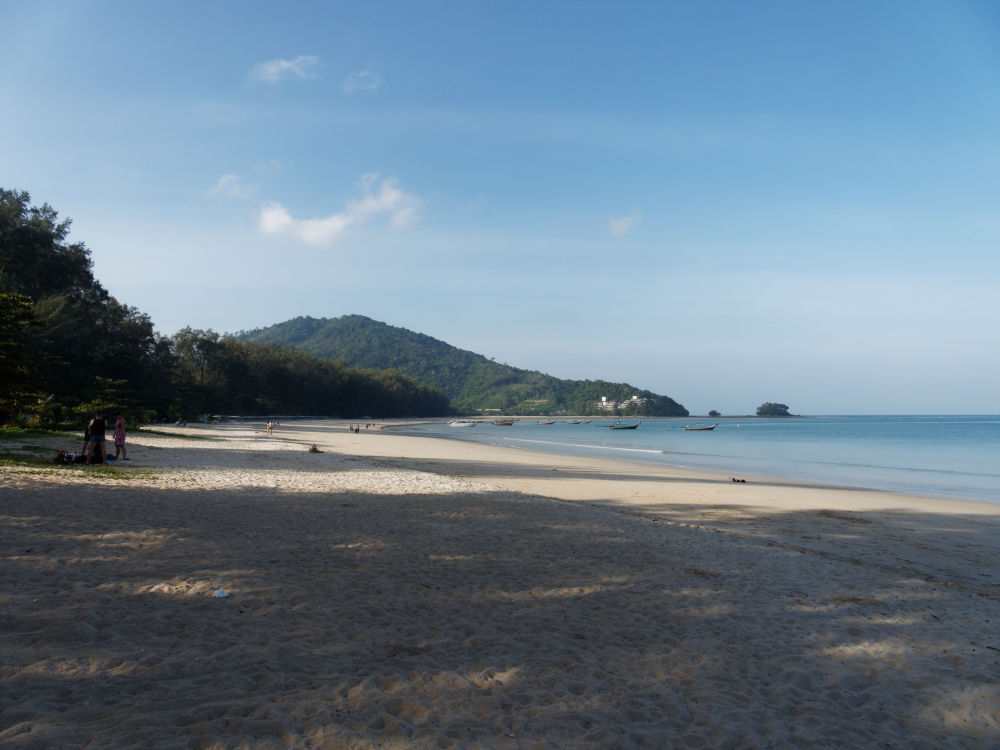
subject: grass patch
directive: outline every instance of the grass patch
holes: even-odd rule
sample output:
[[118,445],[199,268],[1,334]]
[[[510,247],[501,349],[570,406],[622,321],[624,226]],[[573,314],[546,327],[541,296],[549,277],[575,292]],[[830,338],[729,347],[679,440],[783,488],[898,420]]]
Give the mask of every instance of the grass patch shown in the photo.
[[0,453],[0,467],[9,467],[29,470],[32,475],[63,475],[70,474],[81,477],[98,477],[116,480],[129,480],[148,481],[160,478],[158,474],[149,468],[139,467],[128,467],[111,464],[83,464],[55,465],[51,459],[42,459],[32,455]]
[[[6,436],[4,440],[0,442],[0,457],[8,463],[13,462],[33,462],[52,463],[60,448],[65,446],[67,442],[67,434],[53,433],[42,430],[22,430],[15,434]],[[39,438],[39,442],[14,442],[19,439],[32,437]],[[73,444],[79,444],[77,440],[73,440]]]
[[0,440],[7,441],[35,438],[47,437],[55,437],[64,438],[70,435],[78,435],[82,438],[82,431],[77,429],[65,430],[61,430],[37,428],[24,428],[18,427],[6,426],[0,428]]
[[50,468],[53,464],[53,460],[46,460],[30,455],[20,454],[2,453],[0,456],[0,466],[12,466],[43,467]]
[[81,465],[65,468],[73,468],[89,476],[98,476],[109,479],[120,480],[150,480],[157,479],[158,475],[150,469],[126,467],[106,464],[94,464],[90,465]]
[[23,452],[36,454],[47,453],[51,452],[51,447],[34,444],[24,444],[20,446],[19,450]]

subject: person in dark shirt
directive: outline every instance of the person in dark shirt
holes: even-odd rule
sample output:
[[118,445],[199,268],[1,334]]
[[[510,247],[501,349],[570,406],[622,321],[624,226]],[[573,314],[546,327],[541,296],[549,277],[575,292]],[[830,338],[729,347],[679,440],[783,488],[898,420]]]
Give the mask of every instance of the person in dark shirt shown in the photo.
[[105,434],[107,426],[101,412],[97,411],[94,418],[90,422],[88,426],[89,437],[87,455],[87,464],[95,463],[94,454],[98,453],[100,457],[100,464],[106,463]]

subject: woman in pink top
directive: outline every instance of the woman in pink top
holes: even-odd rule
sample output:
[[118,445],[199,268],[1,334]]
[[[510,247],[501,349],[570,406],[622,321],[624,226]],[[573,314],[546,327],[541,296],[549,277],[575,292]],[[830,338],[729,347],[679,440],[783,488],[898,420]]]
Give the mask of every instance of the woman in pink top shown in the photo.
[[116,452],[114,460],[118,460],[120,454],[121,460],[127,460],[125,444],[126,436],[126,428],[125,421],[119,413],[116,417],[115,426],[113,437]]

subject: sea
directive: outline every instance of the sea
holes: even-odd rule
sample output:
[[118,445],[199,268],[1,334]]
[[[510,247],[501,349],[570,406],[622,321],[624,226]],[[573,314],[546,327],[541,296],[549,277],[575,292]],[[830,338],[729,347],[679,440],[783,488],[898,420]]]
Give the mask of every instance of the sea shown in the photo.
[[[773,477],[832,486],[853,487],[949,499],[1000,502],[1000,415],[816,416],[784,418],[718,418],[718,426],[712,431],[687,431],[686,426],[710,426],[716,419],[672,418],[645,418],[636,430],[609,430],[617,419],[591,418],[590,424],[569,424],[558,418],[554,424],[539,424],[537,418],[519,418],[511,427],[495,426],[488,418],[471,427],[451,427],[446,421],[404,425],[393,430],[408,434],[467,441],[585,457],[603,457],[711,471],[738,477]],[[627,425],[640,420],[623,419]]]

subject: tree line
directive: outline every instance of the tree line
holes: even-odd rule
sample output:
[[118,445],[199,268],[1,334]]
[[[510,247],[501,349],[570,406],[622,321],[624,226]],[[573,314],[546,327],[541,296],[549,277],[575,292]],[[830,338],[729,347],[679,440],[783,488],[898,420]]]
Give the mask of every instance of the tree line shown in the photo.
[[392,370],[370,370],[320,358],[286,346],[241,341],[212,331],[187,328],[170,337],[157,333],[148,315],[112,297],[93,275],[90,250],[81,242],[68,242],[70,223],[47,204],[32,206],[28,192],[0,189],[0,425],[26,418],[38,424],[77,420],[95,410],[120,410],[133,421],[188,418],[203,414],[307,415],[350,418],[373,417],[439,416],[449,413],[449,398],[445,393]]

